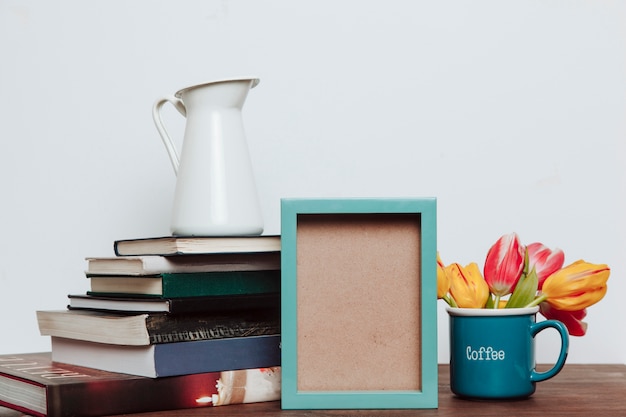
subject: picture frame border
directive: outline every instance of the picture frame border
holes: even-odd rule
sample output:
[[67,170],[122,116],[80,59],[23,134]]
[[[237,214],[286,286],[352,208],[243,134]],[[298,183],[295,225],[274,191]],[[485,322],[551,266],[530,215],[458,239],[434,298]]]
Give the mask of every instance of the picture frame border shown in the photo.
[[[425,409],[438,407],[437,311],[437,274],[436,270],[437,240],[436,198],[333,198],[321,199],[299,198],[292,199],[282,198],[281,203],[281,339],[282,358],[281,405],[282,409]],[[396,214],[420,214],[420,278],[421,363],[421,389],[404,391],[386,390],[365,391],[361,390],[319,391],[298,391],[297,315],[298,311],[297,292],[298,271],[297,256],[298,215],[305,214]]]

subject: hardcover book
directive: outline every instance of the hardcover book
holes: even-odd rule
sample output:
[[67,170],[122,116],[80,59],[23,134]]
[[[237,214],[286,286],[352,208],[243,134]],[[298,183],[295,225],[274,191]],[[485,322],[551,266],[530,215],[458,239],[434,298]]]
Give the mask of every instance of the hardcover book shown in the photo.
[[280,367],[196,374],[155,379],[76,366],[52,361],[50,352],[7,355],[0,355],[0,405],[8,408],[39,417],[94,417],[118,414],[136,413],[276,400],[280,399]]
[[89,342],[52,336],[52,357],[55,361],[114,372],[126,373],[154,378],[229,370],[280,366],[280,334],[273,335],[253,336],[159,344],[144,346],[126,346]]
[[209,254],[204,255],[140,256],[94,257],[86,258],[87,268],[85,272],[87,276],[100,275],[117,275],[130,276],[157,275],[163,273],[221,272],[226,271],[247,271],[280,270],[280,252]]
[[16,410],[5,407],[0,406],[0,417],[28,417],[31,415],[26,414],[21,411]]
[[271,293],[280,291],[280,270],[265,270],[261,271],[236,271],[214,272],[174,273],[164,273],[154,276],[89,276],[91,293],[136,294],[169,297],[216,296],[226,295]]
[[56,310],[36,312],[40,334],[44,336],[53,336],[101,343],[137,346],[146,346],[152,344],[184,342],[189,341],[278,334],[280,330],[280,313],[278,308],[269,310],[248,310],[229,313],[206,313],[175,315],[163,313],[139,314],[121,314],[84,310]]
[[86,294],[68,294],[69,301],[68,309],[81,309],[103,311],[132,312],[165,312],[173,314],[182,314],[204,312],[217,312],[236,311],[247,309],[275,308],[280,306],[280,293],[239,295],[223,296],[187,297],[172,298],[129,296],[101,296]]
[[114,242],[114,251],[117,256],[160,255],[227,253],[279,252],[281,247],[280,242],[280,236],[269,235],[261,236],[217,237],[173,236],[118,240]]

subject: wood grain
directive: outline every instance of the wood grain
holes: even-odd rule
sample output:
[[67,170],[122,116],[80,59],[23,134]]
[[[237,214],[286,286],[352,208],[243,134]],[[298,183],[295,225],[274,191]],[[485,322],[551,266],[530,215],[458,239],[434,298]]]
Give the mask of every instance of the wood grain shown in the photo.
[[447,365],[439,365],[439,409],[428,410],[281,410],[279,402],[238,405],[154,413],[136,414],[133,417],[189,417],[212,416],[247,417],[251,416],[318,417],[358,416],[369,417],[389,416],[394,417],[412,416],[429,417],[435,416],[442,417],[501,417],[506,416],[525,417],[532,416],[553,417],[626,416],[626,365],[584,365],[573,364],[565,366],[558,375],[551,379],[537,384],[537,391],[527,400],[495,402],[489,401],[470,401],[457,398],[449,390],[449,369]]

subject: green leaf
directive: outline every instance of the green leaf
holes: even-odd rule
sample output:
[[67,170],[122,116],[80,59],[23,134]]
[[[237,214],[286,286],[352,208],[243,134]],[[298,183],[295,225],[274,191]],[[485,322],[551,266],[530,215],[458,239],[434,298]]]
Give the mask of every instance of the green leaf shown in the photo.
[[521,277],[514,291],[506,305],[506,308],[521,308],[526,306],[533,301],[536,295],[538,287],[538,278],[534,267],[529,274]]
[[523,276],[527,276],[529,272],[528,270],[529,264],[529,255],[527,247],[525,250],[524,257],[524,263],[523,272]]
[[485,308],[490,309],[490,308],[494,308],[494,300],[491,293],[490,293],[486,303]]

